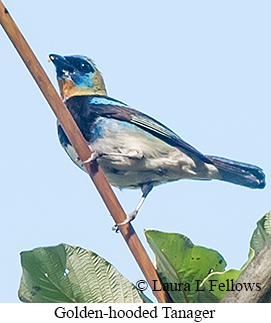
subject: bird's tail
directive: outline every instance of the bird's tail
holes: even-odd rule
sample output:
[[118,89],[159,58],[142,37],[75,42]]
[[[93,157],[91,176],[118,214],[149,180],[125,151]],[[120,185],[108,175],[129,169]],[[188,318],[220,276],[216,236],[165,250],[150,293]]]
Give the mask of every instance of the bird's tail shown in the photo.
[[220,178],[218,179],[225,181],[244,186],[251,188],[256,188],[260,189],[264,188],[266,184],[265,181],[265,175],[262,169],[258,167],[253,165],[231,160],[224,158],[212,156],[206,156],[213,164],[217,168],[219,172]]

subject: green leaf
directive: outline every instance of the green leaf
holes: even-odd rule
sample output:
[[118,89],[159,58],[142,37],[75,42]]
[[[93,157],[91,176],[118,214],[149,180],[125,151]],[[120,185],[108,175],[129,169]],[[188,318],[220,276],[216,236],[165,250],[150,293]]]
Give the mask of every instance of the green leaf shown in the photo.
[[155,255],[158,274],[163,284],[164,285],[159,287],[167,290],[174,302],[194,302],[198,301],[211,302],[217,302],[218,300],[215,296],[206,289],[204,290],[200,285],[205,278],[213,271],[219,272],[225,270],[226,263],[222,256],[217,251],[194,245],[189,238],[183,235],[175,233],[167,233],[154,230],[150,230],[145,232],[147,240]]
[[271,245],[271,211],[269,211],[257,222],[257,226],[252,236],[250,244],[251,248],[257,252],[258,252],[267,244]]
[[53,247],[44,247],[21,253],[21,260],[23,271],[19,292],[20,301],[37,303],[46,302],[50,303],[59,302],[79,302],[77,303],[85,302],[124,303],[129,302],[133,303],[147,301],[149,300],[140,292],[109,263],[95,253],[88,250],[63,244]]

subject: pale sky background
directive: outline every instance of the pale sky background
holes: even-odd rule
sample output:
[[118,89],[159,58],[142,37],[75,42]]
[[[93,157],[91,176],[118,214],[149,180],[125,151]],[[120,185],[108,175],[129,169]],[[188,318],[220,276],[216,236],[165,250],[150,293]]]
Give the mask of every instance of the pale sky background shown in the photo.
[[[103,74],[109,95],[120,100],[158,119],[203,153],[221,156],[255,164],[264,168],[268,181],[271,174],[270,129],[270,80],[271,70],[270,19],[271,1],[124,1],[119,0],[111,1],[61,1],[5,0],[5,4],[37,56],[55,86],[57,86],[53,64],[48,63],[48,54],[81,54],[92,57]],[[0,278],[0,302],[18,302],[17,291],[19,287],[21,272],[19,253],[24,250],[64,243],[80,246],[95,251],[114,265],[123,275],[134,283],[143,277],[121,236],[111,231],[113,221],[89,178],[69,160],[59,143],[56,133],[56,119],[35,83],[8,39],[1,28],[0,34],[1,62],[1,104],[0,213],[1,217],[0,236],[1,255]],[[153,258],[144,236],[143,229],[154,229],[185,234],[196,244],[217,250],[224,256],[229,268],[240,268],[247,259],[250,238],[257,222],[271,207],[269,184],[264,190],[252,190],[231,184],[216,181],[202,182],[184,180],[155,188],[133,224],[149,254]],[[133,210],[140,196],[140,191],[121,191],[114,189],[127,213]]]

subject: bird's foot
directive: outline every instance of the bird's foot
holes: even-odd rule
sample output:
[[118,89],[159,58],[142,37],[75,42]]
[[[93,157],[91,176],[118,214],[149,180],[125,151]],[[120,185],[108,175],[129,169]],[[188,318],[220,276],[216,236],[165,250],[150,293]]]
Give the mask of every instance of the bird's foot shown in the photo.
[[121,226],[129,223],[133,220],[134,220],[138,212],[136,209],[135,211],[134,211],[128,215],[127,216],[127,217],[123,222],[116,224],[112,227],[112,230],[116,232],[117,234],[119,231],[119,227]]

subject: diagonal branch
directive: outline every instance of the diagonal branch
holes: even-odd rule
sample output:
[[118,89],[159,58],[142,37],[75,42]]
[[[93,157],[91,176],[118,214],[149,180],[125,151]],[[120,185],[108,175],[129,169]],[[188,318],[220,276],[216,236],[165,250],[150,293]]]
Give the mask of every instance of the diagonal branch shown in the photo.
[[[21,57],[55,114],[66,134],[76,151],[81,160],[87,160],[91,157],[91,152],[84,138],[68,110],[64,104],[60,99],[49,79],[29,46],[11,17],[8,11],[0,0],[0,22],[5,31]],[[102,198],[113,218],[116,223],[120,223],[124,221],[126,216],[123,210],[104,175],[104,173],[96,161],[85,164],[87,170]],[[153,281],[160,280],[155,269],[144,249],[133,228],[130,224],[119,227],[120,231],[148,282],[153,291]],[[164,291],[154,291],[154,294],[159,302],[166,302],[171,300]]]

